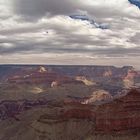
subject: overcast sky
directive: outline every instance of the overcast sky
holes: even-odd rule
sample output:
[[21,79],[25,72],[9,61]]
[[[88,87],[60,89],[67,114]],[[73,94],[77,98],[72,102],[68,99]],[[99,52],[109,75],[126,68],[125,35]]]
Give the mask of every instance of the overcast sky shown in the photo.
[[[140,10],[136,5],[130,4],[128,0],[67,0],[0,0],[0,63],[3,64],[33,64],[38,63],[45,64],[81,64],[104,65],[115,65],[119,66],[126,65],[132,65],[140,70]],[[110,28],[104,30],[96,27],[89,22],[70,18],[69,15],[85,15],[97,22],[99,24],[107,24]]]

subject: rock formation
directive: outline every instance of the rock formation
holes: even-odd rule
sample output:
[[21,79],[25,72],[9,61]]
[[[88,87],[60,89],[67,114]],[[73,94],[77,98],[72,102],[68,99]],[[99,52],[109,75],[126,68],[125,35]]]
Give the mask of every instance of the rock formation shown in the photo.
[[119,99],[117,99],[112,102],[99,106],[98,107],[96,113],[96,131],[98,132],[105,133],[109,133],[118,132],[116,133],[123,132],[132,132],[136,130],[137,133],[137,129],[140,130],[140,91],[134,90],[132,90],[125,96]]
[[113,97],[114,96],[110,95],[110,93],[104,90],[96,90],[98,91],[94,91],[90,97],[82,103],[86,104],[90,104],[99,103],[106,101],[109,101],[113,99]]
[[96,85],[96,83],[92,81],[87,79],[86,77],[82,76],[77,76],[75,79],[78,81],[82,81],[85,85],[89,86]]
[[[28,101],[15,101],[17,102],[6,101],[2,102],[0,106],[1,118],[4,122],[5,121],[10,118],[14,118],[15,121],[18,121],[18,131],[21,132],[14,135],[19,138],[20,136],[24,140],[25,138],[25,134],[29,134],[28,139],[30,135],[35,137],[29,139],[40,140],[88,140],[88,136],[92,140],[110,139],[111,140],[125,140],[125,139],[129,140],[129,137],[136,140],[139,140],[140,132],[140,91],[135,89],[130,91],[127,95],[115,100],[108,103],[103,104],[95,106],[86,104],[86,105],[79,103],[75,104],[65,103],[61,103],[51,104],[54,105],[50,108],[48,102],[44,100]],[[25,110],[29,117],[25,119],[26,115],[25,114]],[[7,135],[4,135],[2,138],[7,138]],[[28,121],[25,124],[24,120]],[[40,111],[37,113],[32,113],[38,111]],[[12,131],[12,128],[8,131]],[[42,107],[46,107],[43,109]],[[25,129],[27,126],[27,130]],[[25,125],[20,125],[23,124]],[[15,140],[17,139],[12,139]],[[1,137],[1,133],[0,136]]]
[[[0,136],[0,140],[66,140],[140,140],[140,89],[134,85],[140,82],[140,73],[132,68],[134,67],[126,67],[118,68],[111,66],[46,66],[29,66],[8,66],[10,67],[1,66],[2,70],[0,68],[0,74],[2,83],[0,86]],[[131,87],[137,88],[135,90]]]
[[54,83],[54,81],[56,86],[56,80],[57,82],[57,86],[60,85],[70,83],[82,84],[82,82],[76,80],[72,77],[67,76],[63,75],[58,74],[60,73],[55,72],[51,71],[53,72],[48,72],[44,67],[40,67],[36,70],[32,71],[31,72],[27,74],[23,73],[22,75],[14,75],[8,78],[7,82],[11,84],[31,84],[29,85],[38,84],[46,84],[46,86],[51,87]]

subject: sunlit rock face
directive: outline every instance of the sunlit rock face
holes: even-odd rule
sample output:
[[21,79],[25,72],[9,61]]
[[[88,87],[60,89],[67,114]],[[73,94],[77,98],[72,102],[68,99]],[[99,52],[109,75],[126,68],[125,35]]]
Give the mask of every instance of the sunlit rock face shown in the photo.
[[38,72],[42,73],[47,72],[47,69],[45,67],[41,66],[40,65]]
[[83,76],[76,76],[76,78],[74,78],[78,81],[82,81],[85,85],[90,86],[96,85],[96,83],[95,82],[90,80]]
[[124,78],[123,80],[124,84],[124,87],[127,88],[132,88],[134,85],[134,79],[137,74],[134,70],[129,70],[127,74]]
[[60,84],[58,81],[54,81],[51,83],[51,87],[54,88],[59,86]]
[[39,87],[33,87],[30,91],[31,93],[38,94],[43,92],[43,89]]
[[91,104],[100,103],[106,101],[112,100],[113,98],[110,94],[110,93],[104,90],[96,90],[98,91],[94,91],[92,95],[86,100],[82,103],[87,104]]

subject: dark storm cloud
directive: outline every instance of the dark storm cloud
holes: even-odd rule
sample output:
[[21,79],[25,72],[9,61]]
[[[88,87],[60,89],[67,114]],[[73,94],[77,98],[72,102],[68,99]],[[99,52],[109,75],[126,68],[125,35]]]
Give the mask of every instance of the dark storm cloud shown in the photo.
[[[99,3],[100,4],[92,4],[94,5],[86,4],[79,0],[73,1],[75,0],[12,0],[14,1],[13,4],[15,13],[20,15],[22,18],[30,20],[30,21],[34,20],[39,19],[47,15],[49,16],[60,15],[68,15],[78,13],[78,11],[83,11],[86,13],[87,13],[95,18],[105,18],[110,17],[108,18],[121,17],[126,17],[133,18],[137,17],[133,14],[133,10],[131,13],[131,8],[128,1],[124,1],[120,2],[121,0],[117,3],[116,1],[106,2],[108,1],[100,0]],[[115,5],[118,4],[117,6]],[[129,11],[130,8],[130,13]]]
[[78,8],[80,4],[76,1],[68,0],[14,0],[14,8],[15,12],[21,15],[26,18],[32,18],[37,19],[46,15],[46,14],[55,15],[64,15],[69,14],[74,12],[79,9]]

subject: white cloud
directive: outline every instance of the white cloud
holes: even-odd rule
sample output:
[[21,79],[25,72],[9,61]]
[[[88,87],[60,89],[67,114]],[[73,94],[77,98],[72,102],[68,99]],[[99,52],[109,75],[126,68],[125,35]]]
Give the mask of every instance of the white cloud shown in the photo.
[[[95,1],[91,0],[85,1],[72,2],[71,5],[66,5],[70,2],[65,2],[66,7],[71,6],[68,12],[65,7],[62,12],[58,9],[53,13],[51,17],[47,17],[46,14],[40,14],[40,11],[35,11],[39,13],[37,16],[33,14],[29,13],[22,13],[17,10],[14,14],[12,10],[14,8],[12,3],[7,0],[0,0],[0,8],[3,12],[0,13],[0,63],[27,63],[27,61],[30,63],[50,63],[57,64],[61,63],[68,64],[79,64],[77,63],[86,64],[106,64],[125,65],[134,64],[136,67],[138,64],[138,60],[140,52],[139,46],[140,28],[140,10],[135,6],[131,4],[126,0],[101,0]],[[73,9],[74,12],[78,10],[87,14],[92,18],[99,22],[103,23],[107,23],[110,25],[110,29],[104,30],[98,29],[86,21],[75,20],[68,17]],[[21,20],[21,16],[25,15],[23,17],[29,16],[32,20],[31,16],[38,19],[33,22],[25,20]],[[46,8],[44,13],[51,12],[50,8],[48,12]],[[53,0],[52,6],[58,1]],[[24,8],[23,5],[20,4],[21,8]],[[37,8],[38,5],[32,4]],[[20,2],[22,0],[15,0]],[[78,61],[73,61],[76,59]]]

